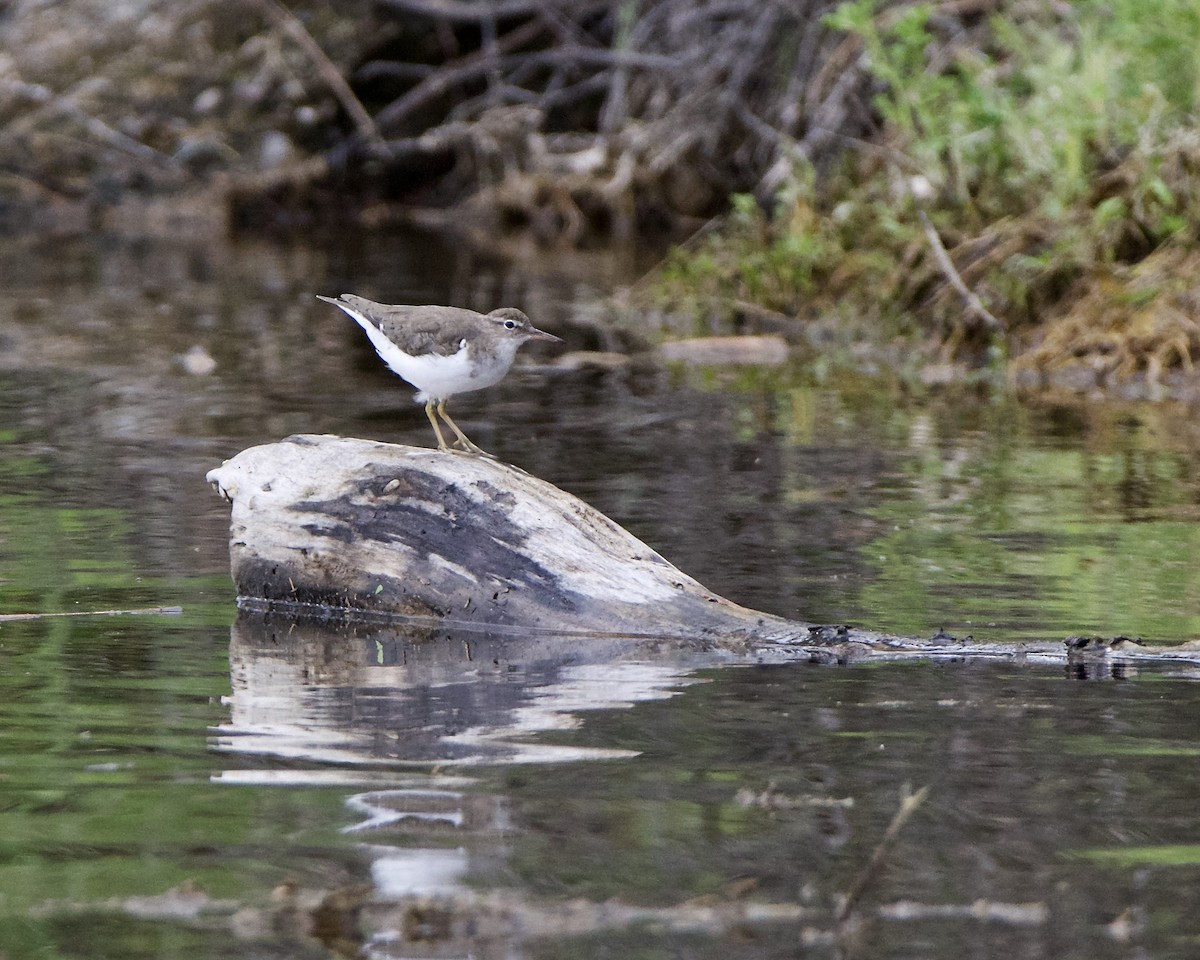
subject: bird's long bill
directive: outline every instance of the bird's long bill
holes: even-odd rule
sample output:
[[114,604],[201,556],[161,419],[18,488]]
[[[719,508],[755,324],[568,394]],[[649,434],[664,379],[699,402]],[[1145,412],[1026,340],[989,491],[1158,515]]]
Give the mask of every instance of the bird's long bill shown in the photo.
[[528,338],[532,340],[540,340],[550,342],[559,343],[563,342],[562,338],[533,327],[528,330]]

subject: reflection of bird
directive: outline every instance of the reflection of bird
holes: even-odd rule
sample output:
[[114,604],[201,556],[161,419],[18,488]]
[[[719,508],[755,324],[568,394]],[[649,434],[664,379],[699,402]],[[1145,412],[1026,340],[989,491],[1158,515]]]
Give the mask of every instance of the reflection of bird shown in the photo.
[[451,451],[439,426],[438,415],[453,430],[456,442],[465,452],[485,453],[467,438],[446,411],[446,400],[456,394],[477,390],[498,383],[510,369],[519,346],[528,340],[561,342],[560,338],[535,328],[523,312],[513,308],[500,308],[485,315],[467,309],[443,306],[386,305],[345,293],[336,298],[318,296],[322,300],[334,304],[348,314],[364,329],[381,358],[392,371],[418,389],[416,399],[425,404],[425,411],[433,427],[441,451]]

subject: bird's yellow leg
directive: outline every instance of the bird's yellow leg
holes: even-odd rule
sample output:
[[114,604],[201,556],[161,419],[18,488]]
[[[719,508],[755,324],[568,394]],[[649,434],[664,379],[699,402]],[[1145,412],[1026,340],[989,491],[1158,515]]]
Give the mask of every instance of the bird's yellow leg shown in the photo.
[[438,444],[438,450],[450,453],[451,449],[447,444],[434,412],[435,405],[433,400],[429,400],[425,405],[425,411],[437,438]]
[[452,429],[464,451],[487,456],[491,456],[471,441],[465,435],[446,411],[446,401],[443,400],[437,404],[437,412],[447,425]]

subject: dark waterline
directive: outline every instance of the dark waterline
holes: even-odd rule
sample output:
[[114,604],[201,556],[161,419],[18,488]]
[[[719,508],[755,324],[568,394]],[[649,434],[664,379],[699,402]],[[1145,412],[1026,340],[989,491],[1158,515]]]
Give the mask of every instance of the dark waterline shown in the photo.
[[[993,665],[743,668],[698,673],[695,661],[588,665],[569,653],[439,634],[333,634],[235,619],[227,565],[228,508],[203,485],[205,471],[244,447],[298,432],[332,432],[428,445],[429,426],[404,385],[385,372],[354,326],[312,295],[352,289],[381,300],[522,306],[576,349],[602,347],[588,305],[623,278],[492,264],[436,237],[332,238],[319,245],[79,242],[0,250],[0,613],[182,605],[181,617],[80,619],[0,624],[0,930],[5,955],[329,954],[337,937],[279,917],[287,892],[374,889],[380,898],[501,890],[550,914],[565,897],[667,908],[696,900],[785,904],[811,911],[803,919],[724,930],[654,928],[644,935],[602,925],[575,938],[501,938],[471,949],[527,956],[794,956],[805,935],[818,952],[836,894],[851,888],[909,787],[932,786],[865,899],[869,906],[1011,904],[1008,919],[878,913],[847,948],[872,956],[1074,956],[1186,956],[1196,937],[1194,795],[1194,675],[1169,669],[1064,671]],[[1096,632],[1182,642],[1200,634],[1200,442],[1190,412],[1167,405],[1023,405],[971,391],[915,398],[883,376],[820,381],[811,370],[688,373],[640,363],[615,372],[555,370],[552,352],[529,351],[529,366],[486,394],[459,398],[455,416],[480,445],[594,503],[719,594],[777,614],[924,635],[943,628],[1006,642]],[[349,926],[384,957],[390,918],[377,909]],[[180,359],[198,345],[217,362],[211,376],[189,375]]]

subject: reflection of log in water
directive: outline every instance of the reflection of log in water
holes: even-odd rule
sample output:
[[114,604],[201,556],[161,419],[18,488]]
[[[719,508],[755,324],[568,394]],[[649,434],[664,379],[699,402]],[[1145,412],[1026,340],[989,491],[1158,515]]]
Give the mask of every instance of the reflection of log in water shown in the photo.
[[[383,624],[312,622],[243,609],[231,634],[231,722],[216,731],[212,746],[240,757],[216,783],[354,787],[341,828],[370,862],[370,881],[330,890],[282,885],[267,906],[211,900],[190,887],[129,905],[138,915],[201,916],[211,924],[226,916],[238,937],[317,938],[347,954],[361,952],[365,941],[407,946],[414,955],[438,947],[439,955],[516,956],[529,942],[575,935],[622,935],[649,924],[657,931],[737,938],[737,942],[761,947],[760,937],[802,935],[817,944],[838,942],[826,896],[807,904],[748,896],[756,889],[741,876],[713,896],[664,905],[542,898],[521,884],[480,885],[479,877],[510,876],[513,847],[529,825],[506,793],[489,790],[462,768],[486,764],[630,757],[627,751],[543,743],[529,736],[540,730],[561,730],[576,723],[576,711],[662,699],[693,680],[685,672],[698,658],[677,645],[606,637],[581,645],[576,638],[498,635],[479,630],[459,632],[432,627],[399,629]],[[1047,919],[1045,903],[922,904],[857,905],[859,912],[893,921],[956,918],[1002,926],[1042,926]],[[829,809],[838,820],[855,799],[818,792],[786,794],[770,786],[760,794],[727,784],[729,803],[793,817],[805,809]],[[591,817],[595,810],[584,803],[562,822]],[[272,757],[257,768],[250,758],[257,753]]]
[[695,682],[684,675],[696,658],[656,642],[601,638],[580,647],[577,638],[504,636],[421,627],[399,628],[382,624],[313,622],[244,609],[231,630],[231,721],[219,729],[213,746],[222,751],[367,767],[438,763],[536,762],[626,756],[626,752],[530,743],[524,739],[540,731],[574,727],[574,710],[622,706],[672,696],[674,689]]

